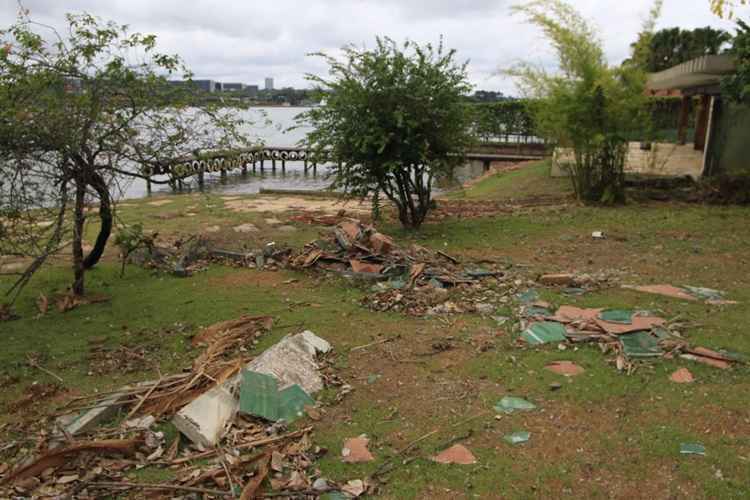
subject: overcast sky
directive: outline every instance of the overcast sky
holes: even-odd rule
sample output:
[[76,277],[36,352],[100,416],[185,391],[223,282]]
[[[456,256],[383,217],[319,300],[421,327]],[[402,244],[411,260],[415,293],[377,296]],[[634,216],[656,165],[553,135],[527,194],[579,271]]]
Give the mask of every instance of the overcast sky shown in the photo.
[[[305,55],[311,51],[327,51],[333,53],[344,44],[372,45],[375,35],[387,35],[399,41],[408,38],[423,43],[437,41],[442,33],[448,47],[457,49],[459,57],[469,61],[470,79],[477,88],[514,94],[513,82],[497,74],[498,70],[522,59],[546,65],[551,61],[549,48],[539,31],[511,14],[510,7],[515,0],[120,0],[23,0],[36,21],[57,26],[62,25],[65,13],[84,11],[131,26],[132,31],[157,34],[160,48],[164,51],[181,54],[197,77],[262,84],[263,77],[274,76],[277,88],[284,86],[306,87],[305,72],[322,73],[325,69],[319,60]],[[617,63],[625,59],[653,0],[570,0],[578,9],[599,28],[609,61]],[[658,27],[678,26],[688,28],[710,25],[732,30],[733,24],[715,17],[708,9],[709,0],[666,0]],[[17,0],[0,0],[0,24],[6,26],[13,21],[17,10]]]

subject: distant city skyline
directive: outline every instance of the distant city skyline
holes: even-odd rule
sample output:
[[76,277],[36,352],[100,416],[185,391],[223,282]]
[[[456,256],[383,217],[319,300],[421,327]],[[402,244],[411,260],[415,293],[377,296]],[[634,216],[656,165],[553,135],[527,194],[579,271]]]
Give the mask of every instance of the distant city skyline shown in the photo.
[[[156,34],[159,50],[181,55],[197,78],[265,86],[265,77],[273,76],[275,88],[311,88],[304,76],[308,73],[324,75],[327,69],[324,61],[306,54],[322,51],[335,55],[342,45],[372,46],[376,35],[388,36],[398,41],[408,38],[421,43],[438,43],[442,33],[446,47],[457,49],[458,60],[470,60],[468,70],[470,82],[480,89],[516,94],[514,83],[498,71],[523,60],[554,70],[552,51],[541,33],[510,12],[513,0],[361,0],[353,3],[342,0],[281,0],[270,3],[249,3],[238,0],[224,0],[220,9],[207,0],[195,0],[187,5],[179,0],[163,0],[157,3],[141,0],[104,2],[93,0],[22,0],[35,20],[56,27],[63,26],[65,12],[86,12],[129,25],[133,31]],[[626,58],[653,0],[570,0],[599,30],[608,60],[616,65]],[[707,25],[733,31],[734,23],[720,19],[709,12],[709,0],[665,0],[663,14],[656,28],[678,26],[688,29]],[[0,27],[13,23],[17,10],[17,3],[9,0],[0,5]],[[750,7],[741,7],[737,13],[743,19],[750,13]]]

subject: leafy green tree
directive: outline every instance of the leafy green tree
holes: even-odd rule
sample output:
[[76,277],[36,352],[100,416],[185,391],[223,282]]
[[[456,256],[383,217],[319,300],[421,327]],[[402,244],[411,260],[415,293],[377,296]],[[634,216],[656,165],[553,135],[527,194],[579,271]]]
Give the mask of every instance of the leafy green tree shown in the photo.
[[[74,277],[72,292],[84,294],[84,273],[99,262],[113,228],[114,204],[123,184],[135,178],[149,178],[153,168],[195,151],[245,143],[237,128],[243,123],[232,111],[202,104],[202,98],[190,85],[169,85],[169,75],[190,76],[179,57],[157,52],[155,36],[128,32],[128,27],[101,21],[88,14],[67,16],[67,28],[63,36],[51,28],[35,23],[23,9],[15,23],[0,33],[0,159],[0,254],[32,256],[34,261],[7,293],[15,298],[34,272],[52,255],[72,242]],[[98,204],[98,233],[92,250],[84,256],[83,243],[88,204]],[[166,183],[170,180],[153,178],[153,183]]]
[[650,37],[648,54],[645,69],[650,72],[658,72],[698,57],[705,55],[714,55],[720,53],[725,45],[732,39],[727,32],[709,27],[685,30],[675,27],[659,30]]
[[320,53],[329,65],[329,77],[307,76],[324,99],[323,104],[304,113],[300,118],[314,127],[306,142],[316,156],[329,159],[335,164],[333,185],[354,196],[365,196],[376,189],[397,206],[400,221],[404,227],[417,228],[423,222],[430,207],[433,179],[451,174],[455,166],[462,163],[465,149],[471,142],[471,115],[465,100],[471,88],[467,81],[466,66],[455,63],[455,51],[429,45],[422,46],[408,41],[401,45],[387,38],[378,38],[374,49],[370,50],[348,46],[343,49],[343,61]]
[[722,92],[734,102],[742,103],[746,103],[750,102],[750,26],[742,20],[737,20],[737,32],[732,41],[732,45],[729,52],[735,59],[736,69],[734,73],[724,78],[722,82]]
[[[646,117],[644,92],[646,76],[637,64],[611,68],[607,63],[596,31],[573,7],[561,0],[533,0],[514,7],[515,12],[525,16],[528,21],[542,29],[557,54],[559,70],[556,74],[529,64],[521,64],[507,72],[516,77],[522,91],[532,100],[536,126],[540,133],[559,146],[571,148],[575,156],[570,171],[576,196],[584,202],[618,203],[624,201],[624,163],[628,145],[628,137],[643,127]],[[656,7],[645,27],[645,32],[654,25],[653,17],[659,15]]]

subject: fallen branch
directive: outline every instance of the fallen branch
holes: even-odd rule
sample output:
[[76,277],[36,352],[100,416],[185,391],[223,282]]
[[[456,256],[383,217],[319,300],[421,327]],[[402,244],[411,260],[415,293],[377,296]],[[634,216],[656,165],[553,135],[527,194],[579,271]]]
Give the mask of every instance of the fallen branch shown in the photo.
[[64,448],[51,451],[43,455],[31,463],[16,470],[0,482],[0,484],[9,483],[22,479],[39,475],[48,468],[56,468],[68,462],[72,456],[85,452],[92,451],[101,454],[115,453],[120,454],[131,454],[135,452],[136,445],[142,441],[137,438],[132,439],[118,440],[86,441],[78,442]]
[[[274,443],[288,439],[291,439],[302,436],[312,431],[312,426],[277,437],[263,439],[243,444],[233,448],[239,450],[247,449]],[[167,465],[177,465],[197,459],[201,459],[212,456],[218,453],[221,449],[214,449],[195,454],[188,457],[184,457],[170,462],[158,462]]]
[[240,500],[252,500],[257,498],[257,493],[262,483],[268,475],[271,461],[271,453],[267,452],[261,460],[255,475],[247,483],[240,496]]

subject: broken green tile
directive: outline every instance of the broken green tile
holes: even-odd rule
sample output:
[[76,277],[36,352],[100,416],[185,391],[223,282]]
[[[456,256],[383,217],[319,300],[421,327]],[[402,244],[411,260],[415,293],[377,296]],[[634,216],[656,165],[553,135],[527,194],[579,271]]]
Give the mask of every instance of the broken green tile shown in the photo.
[[611,323],[628,324],[632,324],[633,311],[629,310],[615,309],[607,309],[599,313],[599,318],[603,320]]
[[275,377],[260,373],[244,370],[240,390],[239,411],[266,419],[274,422],[282,419],[286,421],[291,422],[302,416],[306,405],[314,405],[315,401],[298,385],[293,385],[278,392],[278,383]]
[[698,455],[705,456],[706,453],[705,448],[702,444],[696,443],[682,443],[680,446],[680,454],[693,454]]
[[539,300],[539,296],[538,292],[534,289],[530,289],[524,292],[520,293],[519,292],[516,296],[518,300],[524,303],[528,303],[533,302]]
[[576,287],[563,288],[562,293],[566,295],[576,296],[580,296],[586,294],[586,290],[582,288]]
[[526,431],[519,431],[504,436],[503,439],[507,442],[514,445],[523,443],[527,442],[530,438],[530,433]]
[[725,292],[708,288],[700,287],[686,286],[681,287],[689,293],[695,297],[700,299],[709,300],[721,300],[725,297]]
[[622,346],[624,354],[628,357],[654,357],[661,356],[663,352],[659,345],[659,339],[646,330],[619,335],[618,338]]
[[247,370],[244,370],[240,390],[240,404],[239,408],[241,412],[261,417],[271,421],[278,421],[278,386],[276,378],[272,376]]
[[535,317],[539,316],[544,317],[548,317],[553,315],[551,311],[548,308],[532,305],[525,308],[525,315],[531,317]]
[[505,396],[493,408],[498,412],[502,412],[510,414],[516,411],[529,411],[535,409],[536,405],[522,398],[510,396]]
[[278,393],[277,408],[277,420],[283,420],[290,423],[305,415],[305,406],[309,405],[314,406],[315,402],[299,385],[295,384]]
[[528,343],[532,345],[537,345],[552,342],[561,342],[566,340],[565,334],[566,332],[564,325],[556,322],[539,322],[533,324],[522,333],[521,337]]

